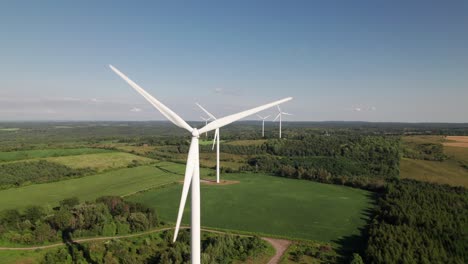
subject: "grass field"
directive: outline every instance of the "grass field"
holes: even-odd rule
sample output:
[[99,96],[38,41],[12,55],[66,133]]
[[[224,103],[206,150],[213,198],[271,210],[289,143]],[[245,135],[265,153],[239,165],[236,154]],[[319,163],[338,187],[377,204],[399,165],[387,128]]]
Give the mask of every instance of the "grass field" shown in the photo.
[[444,146],[468,148],[468,136],[447,136],[446,138],[446,142],[443,143]]
[[79,148],[65,149],[50,149],[30,150],[20,151],[4,152],[0,152],[0,162],[4,162],[20,160],[41,158],[54,157],[58,157],[67,156],[88,154],[99,153],[105,153],[112,152],[109,150],[93,148]]
[[110,169],[121,168],[130,165],[133,161],[137,161],[139,164],[143,165],[155,162],[155,160],[135,155],[129,153],[117,152],[112,152],[108,153],[87,154],[76,156],[71,156],[55,157],[47,158],[47,160],[53,162],[57,163],[73,168],[90,168],[94,169],[98,171],[102,171]]
[[232,145],[243,146],[259,146],[266,142],[268,140],[260,139],[258,140],[238,140],[226,142],[226,144]]
[[[202,225],[208,227],[255,232],[274,235],[331,242],[338,242],[354,235],[360,235],[359,229],[365,224],[367,217],[365,212],[371,205],[370,193],[362,190],[333,185],[322,184],[309,181],[295,180],[259,174],[230,174],[222,175],[222,179],[241,181],[239,184],[217,186],[217,185],[202,185],[201,189],[202,201]],[[157,208],[161,218],[170,222],[175,222],[177,213],[182,185],[178,184],[130,196],[129,200],[136,201]],[[190,206],[186,206],[183,223],[188,224],[190,220],[189,210]]]
[[0,264],[26,264],[39,263],[40,261],[44,256],[44,254],[48,251],[44,250],[38,250],[34,251],[0,251]]
[[443,144],[443,149],[444,153],[448,158],[443,161],[437,161],[419,160],[406,158],[402,158],[400,162],[400,175],[402,178],[406,178],[442,184],[448,184],[454,186],[461,186],[468,187],[468,169],[463,167],[464,164],[468,166],[468,148],[459,146],[453,146],[453,144],[464,144],[463,142],[468,137],[454,137],[432,136],[409,136],[401,138],[404,143],[408,143],[424,144],[428,143]]
[[0,128],[0,132],[3,131],[8,132],[12,132],[20,130],[20,128]]
[[413,179],[435,183],[444,184],[448,184],[454,186],[461,186],[468,187],[468,170],[463,168],[455,161],[451,160],[447,160],[442,162],[434,161],[419,160],[403,158],[400,162],[400,177],[405,178]]
[[153,166],[144,166],[133,168],[128,168],[116,170],[100,174],[74,179],[42,184],[36,184],[18,188],[14,188],[0,191],[0,210],[16,208],[21,209],[29,205],[37,205],[49,208],[56,206],[60,200],[75,196],[83,200],[93,200],[101,196],[108,195],[116,195],[121,196],[126,195],[153,187],[171,183],[179,180],[183,177],[178,174],[169,173],[166,169],[172,171],[183,172],[184,166],[178,164],[161,162],[157,164],[160,168]]

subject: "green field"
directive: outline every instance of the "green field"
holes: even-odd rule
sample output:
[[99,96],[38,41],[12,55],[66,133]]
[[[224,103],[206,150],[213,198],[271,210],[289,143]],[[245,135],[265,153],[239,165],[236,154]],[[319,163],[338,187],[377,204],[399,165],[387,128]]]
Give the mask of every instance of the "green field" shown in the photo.
[[67,156],[88,154],[99,153],[103,153],[112,152],[109,150],[93,148],[79,148],[65,149],[48,149],[32,150],[18,151],[4,152],[0,152],[0,162],[4,162],[20,160],[41,158],[54,157],[58,157]]
[[20,130],[19,128],[0,128],[0,132],[3,131],[8,132],[12,132]]
[[0,191],[0,210],[16,208],[21,209],[29,205],[36,205],[51,208],[57,205],[60,200],[74,196],[78,197],[82,200],[92,200],[105,195],[116,195],[121,196],[130,194],[139,191],[177,181],[183,177],[178,174],[168,173],[165,169],[182,171],[184,167],[178,164],[160,162],[161,169],[154,166],[144,166],[133,168],[128,168],[116,170],[100,174],[74,179],[42,184],[36,184],[18,188],[14,188]]
[[[365,211],[371,207],[371,196],[369,192],[340,186],[323,184],[309,181],[295,180],[259,174],[230,174],[222,176],[222,179],[240,181],[240,184],[224,185],[202,185],[201,189],[202,201],[202,225],[208,227],[246,231],[282,236],[331,242],[337,242],[341,239],[360,234],[359,228],[364,227],[367,217]],[[140,202],[157,209],[162,219],[171,222],[175,222],[181,193],[182,185],[178,184],[130,196],[129,200]],[[186,208],[183,223],[190,224],[189,204]]]
[[20,264],[33,263],[38,263],[43,257],[46,251],[46,250],[24,251],[10,251],[4,250],[6,251],[0,251],[0,264],[9,264],[16,263]]
[[75,156],[51,157],[46,160],[57,163],[73,168],[90,168],[99,171],[105,170],[125,167],[129,165],[134,161],[138,162],[138,164],[143,165],[155,162],[155,160],[143,157],[128,153],[118,152],[112,152],[108,153],[86,154],[83,155]]

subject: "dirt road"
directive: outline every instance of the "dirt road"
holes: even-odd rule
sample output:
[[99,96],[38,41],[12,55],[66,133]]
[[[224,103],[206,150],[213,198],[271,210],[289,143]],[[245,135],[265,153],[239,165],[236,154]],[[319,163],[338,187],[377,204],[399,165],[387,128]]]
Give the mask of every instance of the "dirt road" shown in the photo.
[[276,252],[276,253],[273,257],[268,263],[269,264],[275,264],[279,263],[280,260],[284,253],[287,249],[291,243],[291,241],[282,239],[278,239],[262,237],[262,239],[268,242],[275,248]]

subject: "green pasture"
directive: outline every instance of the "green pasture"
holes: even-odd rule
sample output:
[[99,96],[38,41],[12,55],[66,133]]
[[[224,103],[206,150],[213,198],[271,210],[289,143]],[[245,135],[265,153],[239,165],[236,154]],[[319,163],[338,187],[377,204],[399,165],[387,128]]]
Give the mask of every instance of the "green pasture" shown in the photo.
[[54,157],[70,156],[87,154],[98,153],[105,153],[112,152],[109,150],[93,148],[73,148],[69,149],[63,148],[56,149],[46,149],[30,150],[18,151],[4,152],[0,152],[0,162],[4,162],[20,160],[41,158]]
[[[333,185],[322,184],[310,181],[296,180],[259,174],[226,174],[221,178],[240,182],[238,184],[226,185],[208,185],[202,184],[201,190],[202,208],[202,225],[208,227],[236,230],[305,239],[339,243],[353,242],[354,236],[360,236],[360,230],[365,224],[368,217],[365,211],[371,207],[371,194],[366,191]],[[179,204],[182,187],[181,183],[133,195],[127,199],[143,203],[156,209],[162,219],[171,222],[175,222]],[[190,224],[190,197],[185,210],[183,224]]]
[[21,209],[31,205],[37,205],[49,208],[56,206],[60,200],[75,196],[83,200],[93,200],[101,196],[110,195],[124,196],[146,189],[172,183],[181,180],[182,176],[173,172],[181,173],[185,169],[183,165],[161,162],[155,165],[121,169],[95,175],[49,183],[31,185],[23,187],[9,189],[0,191],[0,211],[6,209]]
[[20,130],[20,128],[0,128],[0,132],[3,131],[8,132],[12,132]]
[[111,169],[126,167],[136,161],[139,165],[143,165],[155,162],[155,160],[143,157],[128,153],[118,152],[111,152],[107,153],[87,154],[75,156],[68,156],[47,158],[47,160],[53,162],[57,163],[73,168],[91,168],[100,171]]

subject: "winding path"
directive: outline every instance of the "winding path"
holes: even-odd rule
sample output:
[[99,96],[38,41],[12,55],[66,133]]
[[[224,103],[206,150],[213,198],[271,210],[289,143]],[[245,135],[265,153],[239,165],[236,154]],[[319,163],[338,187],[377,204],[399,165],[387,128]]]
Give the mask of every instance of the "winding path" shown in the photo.
[[[274,256],[270,260],[267,264],[277,264],[281,258],[284,253],[291,243],[292,242],[288,240],[263,237],[260,238],[264,240],[271,244],[274,248],[276,252]],[[135,234],[116,236],[97,237],[85,238],[73,240],[73,242],[81,243],[84,242],[99,241],[113,239],[127,238],[141,236],[153,233],[165,231],[175,229],[172,227],[166,227]],[[28,251],[40,249],[47,249],[62,246],[66,244],[63,242],[53,244],[41,246],[27,247],[0,247],[0,251],[12,251],[16,250],[21,251]],[[202,228],[203,231],[213,233],[228,235],[237,235],[243,237],[252,237],[249,235],[245,235],[226,232],[221,231]],[[190,227],[182,227],[179,229],[187,229]]]

